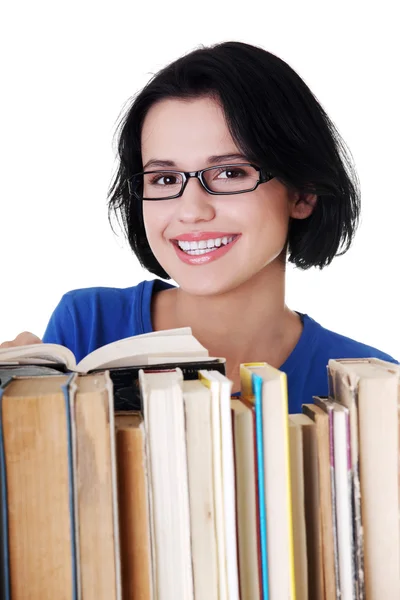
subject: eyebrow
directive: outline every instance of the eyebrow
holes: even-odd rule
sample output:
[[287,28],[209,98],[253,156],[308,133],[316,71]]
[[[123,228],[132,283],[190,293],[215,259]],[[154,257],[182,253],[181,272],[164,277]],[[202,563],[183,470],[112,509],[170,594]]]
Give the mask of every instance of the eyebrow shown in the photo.
[[[244,162],[248,162],[248,160],[243,154],[237,153],[233,153],[229,154],[217,155],[212,155],[207,158],[206,164],[211,165],[229,163],[230,161],[239,159]],[[150,167],[171,168],[176,168],[177,164],[173,161],[169,160],[151,159],[144,165],[143,169],[144,171]]]

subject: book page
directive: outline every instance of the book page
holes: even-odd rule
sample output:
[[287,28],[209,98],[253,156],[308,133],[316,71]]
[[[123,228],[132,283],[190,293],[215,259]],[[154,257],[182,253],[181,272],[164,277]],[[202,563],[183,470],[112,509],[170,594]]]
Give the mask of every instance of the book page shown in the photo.
[[39,344],[34,344],[0,349],[0,364],[39,364],[58,363],[65,364],[71,370],[75,370],[76,364],[75,357],[71,350],[61,345],[55,344]]

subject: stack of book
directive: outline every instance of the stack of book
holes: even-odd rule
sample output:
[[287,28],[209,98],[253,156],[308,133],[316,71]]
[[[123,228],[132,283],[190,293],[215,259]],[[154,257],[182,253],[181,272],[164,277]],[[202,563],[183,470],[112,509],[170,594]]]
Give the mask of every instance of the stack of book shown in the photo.
[[7,600],[79,599],[88,600],[282,600],[363,600],[400,599],[399,456],[399,432],[400,366],[375,359],[331,360],[327,368],[330,391],[328,398],[316,397],[303,406],[302,414],[288,415],[286,375],[264,363],[241,364],[241,397],[232,397],[232,382],[225,376],[224,359],[211,357],[187,329],[140,336],[99,349],[76,366],[72,356],[60,347],[41,345],[0,351],[1,597]]

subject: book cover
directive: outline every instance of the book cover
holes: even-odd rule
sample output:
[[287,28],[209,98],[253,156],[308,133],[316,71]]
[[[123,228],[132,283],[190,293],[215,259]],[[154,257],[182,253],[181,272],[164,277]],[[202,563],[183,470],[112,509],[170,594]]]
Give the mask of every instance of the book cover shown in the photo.
[[399,510],[399,472],[398,467],[399,433],[398,418],[400,367],[392,363],[370,358],[329,361],[329,365],[343,385],[341,390],[335,389],[338,400],[351,410],[351,401],[354,389],[357,395],[357,421],[359,453],[359,473],[361,508],[364,544],[364,586],[366,598],[400,598],[400,553]]

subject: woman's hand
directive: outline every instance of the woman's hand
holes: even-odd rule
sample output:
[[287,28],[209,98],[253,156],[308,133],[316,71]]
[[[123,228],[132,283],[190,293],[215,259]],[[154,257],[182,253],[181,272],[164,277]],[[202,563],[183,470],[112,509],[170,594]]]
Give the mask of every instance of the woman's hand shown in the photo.
[[23,332],[18,334],[15,339],[11,341],[7,341],[0,344],[0,348],[8,348],[18,346],[34,344],[42,343],[41,339],[32,333],[28,332]]

